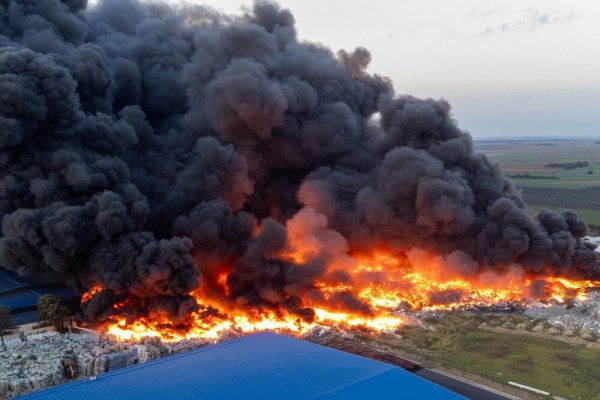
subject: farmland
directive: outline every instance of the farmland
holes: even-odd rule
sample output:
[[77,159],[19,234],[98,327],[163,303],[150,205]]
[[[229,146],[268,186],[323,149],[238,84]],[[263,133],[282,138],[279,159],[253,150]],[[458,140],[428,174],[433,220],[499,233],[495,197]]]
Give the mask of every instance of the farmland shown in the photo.
[[[526,203],[532,211],[538,211],[542,208],[548,208],[557,211],[568,209],[574,210],[592,226],[600,227],[600,144],[593,140],[567,140],[545,139],[543,140],[486,140],[476,141],[476,151],[487,155],[491,161],[498,164],[505,175],[509,176],[521,192]],[[586,166],[575,168],[561,168],[578,162]]]

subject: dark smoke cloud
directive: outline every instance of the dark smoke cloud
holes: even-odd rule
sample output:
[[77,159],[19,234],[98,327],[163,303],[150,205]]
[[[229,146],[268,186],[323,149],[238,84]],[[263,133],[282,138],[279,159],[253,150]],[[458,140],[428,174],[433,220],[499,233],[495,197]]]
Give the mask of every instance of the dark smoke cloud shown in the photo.
[[[260,0],[246,16],[225,16],[207,7],[142,3],[136,0],[105,0],[90,8],[85,0],[0,0],[0,264],[25,275],[42,275],[68,283],[82,291],[100,283],[105,289],[84,306],[89,317],[102,320],[112,313],[112,305],[127,298],[133,311],[164,315],[179,323],[198,306],[188,293],[203,284],[213,286],[224,269],[229,275],[229,297],[237,303],[259,307],[280,304],[306,318],[313,318],[299,299],[304,295],[319,300],[314,281],[322,278],[345,283],[350,279],[341,267],[349,250],[362,250],[383,244],[399,254],[418,248],[457,260],[467,260],[469,275],[479,267],[496,268],[517,264],[529,272],[600,278],[598,256],[581,239],[588,228],[573,212],[556,213],[545,210],[532,217],[514,187],[485,156],[475,154],[470,136],[456,126],[448,102],[395,95],[389,79],[365,72],[371,57],[365,48],[335,54],[320,45],[298,41],[292,13]],[[349,293],[339,293],[327,301],[368,314],[369,310]],[[322,243],[298,261],[288,257],[298,241],[309,246]]]

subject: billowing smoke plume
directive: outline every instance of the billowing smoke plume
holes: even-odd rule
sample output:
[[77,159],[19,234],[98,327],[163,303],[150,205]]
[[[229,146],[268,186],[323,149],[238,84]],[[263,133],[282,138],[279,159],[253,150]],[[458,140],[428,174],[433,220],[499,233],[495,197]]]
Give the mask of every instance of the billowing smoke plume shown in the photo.
[[[473,271],[519,266],[527,273],[600,278],[598,256],[581,240],[588,228],[574,213],[543,211],[532,218],[514,187],[485,156],[474,154],[471,137],[457,127],[447,102],[396,95],[388,79],[365,72],[371,57],[365,48],[335,54],[322,46],[297,40],[292,13],[268,2],[258,1],[246,16],[226,16],[208,8],[126,0],[105,0],[90,8],[85,0],[0,0],[0,264],[24,275],[38,275],[66,282],[83,292],[96,284],[106,288],[85,305],[88,317],[103,319],[112,312],[112,305],[127,297],[137,312],[159,312],[177,321],[199,306],[188,293],[201,286],[238,304],[264,306],[278,304],[308,316],[300,298],[320,299],[314,284],[318,279],[351,283],[344,267],[351,253],[384,246],[399,256],[418,248],[453,260]],[[340,292],[327,300],[359,311],[367,307],[349,293]],[[217,289],[225,272],[228,291]]]

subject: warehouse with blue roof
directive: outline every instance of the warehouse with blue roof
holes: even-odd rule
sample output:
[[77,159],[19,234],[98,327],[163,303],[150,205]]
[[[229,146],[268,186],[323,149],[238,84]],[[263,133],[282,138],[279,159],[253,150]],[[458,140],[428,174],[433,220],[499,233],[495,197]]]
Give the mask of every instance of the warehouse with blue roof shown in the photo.
[[0,267],[0,304],[10,310],[12,315],[12,323],[18,326],[35,323],[38,317],[37,304],[39,298],[45,295],[54,295],[68,299],[76,297],[75,293],[61,284],[47,283],[34,278],[23,278],[19,276],[14,272]]
[[293,400],[316,399],[322,400],[343,399],[407,399],[411,398],[449,400],[465,399],[458,395],[395,366],[305,341],[271,333],[261,333],[253,335],[104,374],[97,377],[80,380],[21,397],[21,399],[68,400],[118,400],[133,399],[156,400],[199,400],[286,399]]

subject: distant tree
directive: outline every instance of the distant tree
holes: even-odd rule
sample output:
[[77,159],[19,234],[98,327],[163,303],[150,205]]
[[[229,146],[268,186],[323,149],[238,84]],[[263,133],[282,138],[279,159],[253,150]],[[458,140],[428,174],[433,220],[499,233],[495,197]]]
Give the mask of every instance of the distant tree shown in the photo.
[[590,175],[594,174],[594,171],[593,170],[589,170],[588,169],[587,174]]
[[39,322],[50,324],[54,326],[57,331],[63,331],[65,320],[72,316],[72,310],[61,297],[50,295],[45,295],[40,298],[37,303],[39,314],[38,318]]
[[572,170],[578,168],[588,167],[590,162],[586,161],[577,161],[575,162],[569,162],[563,163],[551,162],[547,164],[544,165],[544,167],[562,168],[565,170]]
[[5,335],[12,333],[11,329],[13,326],[12,321],[12,317],[9,309],[4,306],[0,306],[0,338],[3,348],[6,349],[4,338]]

